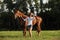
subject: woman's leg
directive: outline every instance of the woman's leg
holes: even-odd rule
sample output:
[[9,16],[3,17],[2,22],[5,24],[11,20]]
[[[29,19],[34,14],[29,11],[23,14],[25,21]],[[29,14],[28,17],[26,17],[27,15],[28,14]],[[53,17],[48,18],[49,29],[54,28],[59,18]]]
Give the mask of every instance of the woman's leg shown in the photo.
[[29,31],[30,37],[32,37],[32,26],[30,26]]

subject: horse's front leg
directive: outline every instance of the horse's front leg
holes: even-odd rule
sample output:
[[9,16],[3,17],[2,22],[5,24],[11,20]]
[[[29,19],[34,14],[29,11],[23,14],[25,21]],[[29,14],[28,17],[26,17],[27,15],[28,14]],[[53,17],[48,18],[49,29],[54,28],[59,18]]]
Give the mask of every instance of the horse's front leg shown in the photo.
[[24,27],[23,32],[23,36],[26,36],[26,27]]
[[23,35],[24,36],[26,36],[26,32],[27,22],[26,20],[24,23]]

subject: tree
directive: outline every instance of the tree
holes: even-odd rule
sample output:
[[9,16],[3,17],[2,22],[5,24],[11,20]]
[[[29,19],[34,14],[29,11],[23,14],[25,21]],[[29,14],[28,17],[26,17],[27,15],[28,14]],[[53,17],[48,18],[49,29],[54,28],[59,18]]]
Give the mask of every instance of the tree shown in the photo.
[[5,2],[7,4],[7,8],[9,9],[10,13],[13,8],[13,5],[12,0],[4,0],[4,4]]

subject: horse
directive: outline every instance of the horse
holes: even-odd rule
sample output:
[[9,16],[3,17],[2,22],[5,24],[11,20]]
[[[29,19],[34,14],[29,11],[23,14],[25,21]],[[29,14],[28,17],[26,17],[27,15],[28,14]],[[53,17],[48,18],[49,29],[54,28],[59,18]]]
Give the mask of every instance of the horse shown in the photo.
[[[26,30],[27,24],[28,22],[23,20],[22,18],[24,18],[24,19],[28,17],[28,16],[23,13],[23,12],[19,10],[15,10],[14,17],[15,15],[15,20],[18,16],[20,19],[19,18],[20,22],[20,25],[24,26],[23,27],[23,36],[26,36]],[[36,23],[37,27],[36,25],[38,36],[41,30],[42,18],[38,16],[34,16],[35,18],[32,22],[32,23],[34,26]]]

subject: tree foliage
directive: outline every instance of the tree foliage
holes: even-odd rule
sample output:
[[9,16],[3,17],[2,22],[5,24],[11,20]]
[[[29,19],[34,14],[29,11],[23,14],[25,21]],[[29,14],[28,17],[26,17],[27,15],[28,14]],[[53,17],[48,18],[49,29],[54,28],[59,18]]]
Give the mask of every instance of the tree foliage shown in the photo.
[[[43,23],[42,23],[42,29],[48,29],[49,30],[50,29],[51,30],[51,29],[60,29],[60,0],[49,0],[49,3],[48,4],[42,4],[42,0],[40,0],[40,9],[42,9],[42,11],[38,15],[41,16],[43,20]],[[16,20],[13,18],[14,17],[13,14],[11,12],[8,12],[8,13],[5,12],[5,13],[4,12],[3,13],[0,13],[1,16],[0,16],[0,28],[1,30],[6,28],[6,29],[17,29],[20,28],[19,21],[18,19]],[[7,3],[8,4],[7,7],[8,7],[8,9],[11,9],[14,8],[12,2],[9,0],[5,0],[4,3]],[[21,8],[24,7],[24,4],[22,5],[22,3],[24,3],[24,2],[21,2],[15,5],[14,6],[20,6]],[[45,10],[45,8],[51,8],[50,12],[49,10],[47,11],[47,10]],[[39,6],[37,5],[37,0],[34,0],[36,4],[36,6]],[[45,10],[45,12],[43,12],[43,10]],[[19,4],[21,4],[19,5]],[[22,6],[21,5],[22,5]],[[25,9],[25,8],[24,8]]]

